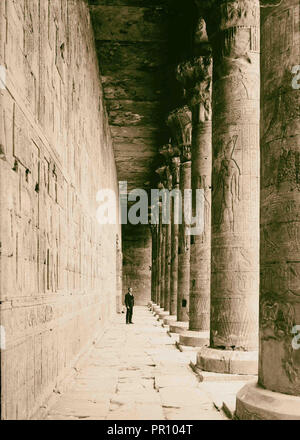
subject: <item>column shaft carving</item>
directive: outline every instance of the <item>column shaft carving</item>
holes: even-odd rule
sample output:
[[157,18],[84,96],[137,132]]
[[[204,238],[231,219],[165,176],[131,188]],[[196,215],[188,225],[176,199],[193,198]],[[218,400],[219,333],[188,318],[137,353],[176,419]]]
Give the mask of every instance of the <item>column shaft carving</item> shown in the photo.
[[[169,221],[165,226],[166,233],[165,244],[165,277],[164,298],[164,310],[169,312],[170,308],[170,296],[171,274],[171,215]],[[168,165],[166,168],[166,179],[165,183],[166,187],[169,191],[172,189],[172,174]],[[171,214],[171,210],[170,213]]]
[[196,217],[196,191],[200,189],[204,191],[204,229],[202,235],[191,235],[190,277],[189,330],[202,331],[209,331],[210,305],[211,233],[211,168],[212,164],[211,125],[211,105],[212,59],[209,55],[195,58],[193,61],[182,64],[178,67],[177,77],[183,84],[187,100],[192,112],[193,129],[192,130],[192,168],[193,210],[193,217]]
[[300,96],[299,83],[296,79],[299,64],[300,18],[299,0],[287,0],[277,1],[271,0],[267,2],[262,1],[261,34],[262,55],[261,60],[261,137],[260,246],[260,282],[259,377],[258,384],[249,385],[242,388],[237,396],[236,411],[239,419],[300,420],[300,355],[299,330],[296,326],[300,325],[300,245],[299,241],[300,225],[300,184],[299,173],[300,143],[299,120]]
[[[178,231],[179,225],[174,223],[174,209],[179,210],[179,206],[178,201],[176,204],[174,198],[176,195],[170,199],[170,224],[168,225],[167,236],[168,239],[166,245],[166,256],[168,265],[168,269],[166,272],[166,276],[168,280],[168,285],[166,282],[166,289],[169,288],[166,292],[166,297],[169,302],[169,309],[165,305],[165,310],[169,311],[172,316],[176,315],[177,311],[178,273]],[[179,190],[179,175],[180,159],[179,157],[180,151],[177,147],[170,144],[166,144],[160,150],[160,154],[164,155],[167,165],[167,180],[166,184],[169,191],[175,189]]]
[[[172,141],[175,146],[179,148],[181,153],[180,178],[180,190],[182,195],[184,195],[184,190],[191,189],[191,140],[192,126],[191,113],[187,106],[170,113],[167,123],[171,130],[172,134]],[[190,273],[190,244],[189,225],[186,221],[184,214],[179,228],[178,235],[179,235],[178,256],[178,284],[177,307],[177,321],[189,322],[189,295]],[[182,214],[184,211],[184,206],[182,206]]]
[[119,236],[117,234],[116,241],[116,272],[117,276],[116,285],[117,296],[116,297],[116,309],[117,313],[121,313],[122,307],[122,290],[123,268],[123,259],[122,248]]
[[170,315],[177,315],[177,307],[178,285],[178,254],[179,232],[179,225],[176,220],[179,216],[180,205],[179,202],[179,196],[180,168],[180,158],[177,156],[172,158],[172,166],[173,186],[173,190],[175,190],[175,195],[172,199],[172,209],[171,207],[172,217],[171,226],[172,230],[171,235],[172,235],[171,254],[171,275],[170,298]]
[[162,253],[163,241],[162,220],[162,206],[160,202],[159,204],[159,216],[158,233],[158,237],[157,258],[157,281],[156,304],[160,306],[162,291]]
[[213,82],[213,129],[212,140],[213,150],[212,173],[212,228],[211,293],[211,324],[210,329],[211,347],[223,349],[246,351],[258,350],[258,299],[259,277],[259,129],[259,37],[260,9],[258,0],[216,0],[199,2],[200,8],[209,4],[215,5],[208,16],[208,31],[213,50],[214,63]]
[[273,391],[300,396],[300,351],[294,348],[292,342],[294,325],[300,325],[300,179],[299,171],[300,147],[299,113],[300,103],[300,90],[293,86],[293,66],[299,65],[300,60],[299,55],[300,34],[299,27],[299,0],[283,0],[279,6],[271,8],[263,8],[262,23],[262,48],[261,71],[262,86],[261,141],[261,190],[260,299],[260,343],[259,366],[259,383],[264,387]]
[[[158,291],[157,295],[159,298],[159,303],[156,303],[162,308],[164,308],[165,302],[165,275],[166,267],[165,269],[166,263],[166,227],[167,225],[163,223],[163,209],[161,201],[159,204],[159,252],[158,265],[159,263],[158,276],[159,278],[157,290]],[[166,187],[166,166],[162,166],[155,171],[160,176],[160,182],[157,189],[161,190]]]
[[152,224],[151,223],[152,243],[152,256],[151,277],[151,301],[155,303],[156,299],[157,278],[157,256],[158,236],[157,232],[158,230],[158,225]]

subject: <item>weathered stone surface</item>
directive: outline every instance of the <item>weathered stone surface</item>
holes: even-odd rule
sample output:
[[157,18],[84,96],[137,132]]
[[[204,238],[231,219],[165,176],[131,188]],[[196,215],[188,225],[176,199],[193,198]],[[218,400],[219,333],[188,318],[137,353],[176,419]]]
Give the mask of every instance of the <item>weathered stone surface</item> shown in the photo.
[[[209,331],[210,303],[211,240],[211,178],[212,156],[211,133],[211,102],[212,60],[210,56],[202,56],[179,66],[177,71],[178,79],[182,81],[192,113],[193,128],[192,135],[192,167],[193,213],[194,218],[198,215],[196,201],[196,190],[203,190],[204,196],[203,216],[203,233],[196,232],[191,236],[190,271],[190,292],[189,315],[189,329],[197,331]],[[196,229],[196,223],[192,227]]]
[[166,261],[165,262],[165,286],[164,297],[165,295],[164,304],[164,308],[168,313],[170,309],[170,296],[171,274],[171,223],[169,223],[166,227],[166,239],[165,248],[166,246],[165,257]]
[[151,8],[145,8],[140,5],[136,7],[132,6],[126,6],[118,5],[117,14],[115,5],[111,6],[107,5],[91,6],[91,12],[93,19],[95,38],[97,40],[133,42],[144,42],[165,41],[167,38],[167,22],[166,11],[163,7]]
[[6,89],[0,90],[1,198],[0,224],[2,249],[1,262],[1,323],[6,333],[6,349],[1,351],[1,417],[7,419],[26,419],[32,414],[81,352],[86,349],[116,310],[116,295],[119,288],[116,284],[117,262],[116,237],[121,237],[119,225],[101,226],[96,221],[97,204],[96,195],[99,189],[104,187],[117,191],[117,178],[111,139],[105,110],[93,35],[87,5],[82,1],[45,1],[32,0],[0,2],[0,61],[7,68]]
[[[159,205],[159,216],[160,238],[160,264],[159,287],[159,305],[164,311],[165,304],[166,272],[166,242],[167,224],[164,223],[165,217],[165,210],[163,210],[162,201]],[[166,166],[161,166],[155,171],[159,176],[160,182],[158,186],[158,190],[164,190],[166,182],[165,180]]]
[[204,371],[209,371],[219,373],[249,375],[256,375],[258,368],[258,351],[245,351],[223,350],[216,349],[208,347],[204,347],[199,350],[197,357],[197,366]]
[[116,310],[119,314],[122,310],[122,305],[123,275],[123,261],[122,246],[121,241],[119,236],[117,234],[116,243]]
[[189,327],[188,321],[178,321],[174,322],[170,322],[169,326],[170,330],[170,332],[177,333],[179,334],[182,333],[188,329],[188,325]]
[[213,89],[213,127],[212,142],[213,148],[212,171],[212,218],[211,297],[211,347],[223,349],[246,350],[256,350],[258,345],[258,329],[259,233],[259,54],[260,49],[259,42],[260,9],[258,1],[238,0],[236,1],[219,1],[211,2],[215,6],[207,17],[209,39],[212,45],[214,60]]
[[156,298],[157,280],[157,257],[158,249],[157,251],[158,243],[158,225],[154,225],[149,226],[151,227],[152,242],[151,255],[152,259],[151,272],[151,301],[155,302]]
[[150,420],[154,419],[163,420],[177,418],[190,419],[226,419],[214,408],[212,400],[206,391],[199,388],[197,379],[192,373],[188,366],[185,356],[169,343],[170,339],[144,306],[136,308],[135,326],[126,326],[120,314],[114,321],[114,326],[103,335],[89,355],[85,357],[77,367],[78,371],[74,378],[66,384],[64,392],[52,400],[50,405],[39,418],[50,420],[90,420],[127,420]]
[[[184,219],[179,226],[178,262],[178,286],[177,309],[177,317],[178,321],[189,321],[189,304],[190,282],[190,236],[188,233],[189,224]],[[191,161],[181,162],[180,179],[180,190],[183,195],[185,189],[191,189]]]
[[[149,4],[148,0],[89,0],[90,5],[99,5],[116,6],[120,6],[118,5],[125,6],[145,6]],[[155,7],[156,6],[160,6],[164,4],[167,5],[169,0],[151,0],[151,5]]]
[[[300,323],[300,290],[299,286],[300,246],[298,239],[300,201],[298,167],[300,152],[300,92],[292,87],[293,66],[299,64],[300,51],[299,47],[300,31],[299,2],[290,0],[284,0],[280,6],[268,9],[262,17],[262,64],[261,68],[262,90],[262,104],[261,161],[262,165],[261,188],[261,234],[260,255],[261,267],[260,290],[260,359],[259,382],[264,387],[272,391],[300,396],[300,351],[292,348],[293,326]],[[272,65],[271,56],[276,53],[280,54]],[[279,25],[281,30],[280,37],[275,31]]]
[[170,296],[170,315],[175,316],[177,315],[178,287],[178,257],[179,235],[179,225],[177,224],[177,220],[179,217],[180,204],[179,201],[179,193],[180,171],[180,157],[176,155],[172,159],[172,166],[171,164],[172,174],[173,189],[175,193],[174,199],[172,196],[171,215],[172,213],[171,222],[171,235],[172,239],[171,246],[171,273]]
[[179,186],[182,196],[182,220],[179,225],[178,234],[178,268],[177,321],[188,321],[189,299],[190,265],[190,246],[189,223],[188,218],[183,214],[185,209],[184,204],[184,191],[191,189],[191,137],[192,129],[191,112],[187,107],[183,107],[172,112],[169,116],[167,122],[172,134],[172,143],[181,153],[180,159],[181,159],[180,169]]
[[184,331],[184,332],[180,334],[179,343],[184,346],[193,347],[199,347],[207,345],[209,345],[209,331],[197,331],[194,330],[190,331]]
[[[133,129],[127,144],[119,143],[117,139],[118,135],[113,131],[113,135],[118,173],[121,179],[129,181],[129,187],[141,187],[142,180],[146,181],[152,177],[149,171],[157,149],[157,140],[160,136],[161,131],[162,111],[161,100],[168,73],[167,58],[168,60],[167,37],[168,22],[166,6],[163,2],[158,5],[148,5],[141,2],[135,4],[129,3],[101,3],[91,2],[91,13],[93,24],[108,113],[111,126],[124,127],[140,127],[139,133]],[[139,136],[139,148],[147,150],[146,159],[127,147],[131,141]],[[148,125],[154,129],[155,135],[149,148],[147,129]],[[127,162],[127,167],[124,167],[123,157]]]
[[156,300],[157,308],[159,308],[161,298],[162,290],[162,284],[161,280],[162,276],[162,242],[163,238],[162,225],[162,205],[163,204],[159,203],[159,214],[158,235],[158,244],[159,242],[158,250],[158,254],[157,259],[158,263],[157,274],[158,274],[157,285]]
[[236,412],[239,419],[244,420],[300,420],[300,404],[299,397],[270,391],[259,386],[257,383],[253,382],[244,386],[237,394]]
[[[293,87],[293,66],[298,65],[300,52],[299,11],[299,1],[284,0],[273,7],[263,8],[261,27],[262,41],[261,79],[262,85],[261,122],[261,213],[260,256],[261,267],[260,274],[260,330],[259,375],[258,385],[246,387],[239,393],[237,400],[237,415],[243,419],[298,419],[300,412],[300,360],[299,339],[294,327],[300,323],[299,277],[300,250],[298,238],[300,201],[298,168],[300,151],[300,138],[299,134],[300,120],[300,98],[299,89]],[[276,60],[271,62],[275,53]]]
[[[188,4],[183,6],[180,1],[155,0],[150,2],[146,0],[103,1],[89,0],[92,20],[95,31],[96,43],[104,90],[111,127],[116,125],[120,127],[133,126],[138,126],[146,131],[148,126],[152,126],[156,134],[157,139],[153,140],[148,157],[148,162],[142,162],[140,157],[136,155],[134,151],[128,150],[126,145],[120,145],[113,134],[118,173],[122,176],[122,180],[128,180],[130,187],[139,185],[143,177],[156,167],[154,149],[157,153],[158,146],[165,142],[168,135],[164,122],[165,115],[178,104],[179,94],[177,90],[172,67],[178,62],[178,57],[186,55],[185,50],[190,47],[190,34],[192,30],[191,19],[193,22],[194,4]],[[133,160],[136,166],[136,173],[126,174],[126,168],[119,161],[119,154],[127,156],[129,169]],[[140,147],[144,148],[148,146],[147,136],[141,135],[139,141]],[[135,133],[130,140],[134,141]]]

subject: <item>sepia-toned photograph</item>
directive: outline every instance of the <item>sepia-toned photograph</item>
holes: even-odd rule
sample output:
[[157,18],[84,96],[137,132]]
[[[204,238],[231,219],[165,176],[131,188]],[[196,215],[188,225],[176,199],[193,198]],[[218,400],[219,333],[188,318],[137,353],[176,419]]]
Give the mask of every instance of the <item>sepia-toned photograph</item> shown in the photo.
[[98,421],[104,439],[199,435],[200,422],[242,421],[300,420],[300,0],[0,0],[0,305],[1,421]]

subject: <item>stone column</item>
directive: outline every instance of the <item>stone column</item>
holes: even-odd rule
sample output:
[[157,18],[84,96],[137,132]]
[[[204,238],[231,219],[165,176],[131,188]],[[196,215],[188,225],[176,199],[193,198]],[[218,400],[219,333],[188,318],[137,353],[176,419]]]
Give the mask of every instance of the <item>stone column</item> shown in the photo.
[[[188,312],[189,308],[189,295],[190,273],[190,246],[189,223],[183,214],[182,221],[179,228],[178,263],[178,285],[177,308],[177,321],[170,323],[170,332],[180,333],[188,328],[188,324],[189,316]],[[184,202],[184,190],[191,190],[191,138],[192,126],[191,113],[187,106],[171,112],[167,121],[172,133],[172,143],[181,151],[180,180],[180,190],[182,197],[182,201]],[[182,205],[182,215],[184,212],[184,203]]]
[[261,106],[261,171],[260,280],[260,332],[259,375],[258,384],[247,385],[237,395],[237,416],[242,419],[300,419],[300,190],[299,160],[300,156],[300,30],[299,23],[300,15],[299,0],[283,0],[270,7],[273,2],[262,3],[261,38],[262,49],[261,66],[262,101]]
[[170,320],[177,320],[177,309],[178,287],[178,247],[179,225],[177,221],[179,217],[179,211],[180,207],[179,202],[180,163],[180,157],[175,155],[172,159],[172,169],[173,183],[174,197],[171,202],[172,204],[172,235],[171,258],[171,275],[170,298]]
[[166,254],[166,225],[162,223],[162,241],[161,260],[161,288],[160,303],[161,311],[164,311],[164,307],[165,303],[164,304],[165,297],[164,292],[165,294],[165,274]]
[[172,196],[170,199],[170,218],[171,236],[170,259],[170,270],[169,274],[170,280],[169,303],[169,315],[163,318],[163,322],[165,325],[169,325],[171,321],[176,321],[177,317],[177,305],[178,283],[178,237],[179,223],[173,220],[179,219],[179,213],[180,207],[179,200],[179,184],[180,164],[179,149],[174,147],[170,144],[166,144],[160,151],[167,161],[168,162],[172,177],[169,181],[169,185],[168,189],[172,192]]
[[[178,78],[183,84],[188,103],[192,112],[192,179],[193,201],[193,217],[196,217],[196,190],[202,190],[204,195],[203,217],[204,223],[204,231],[191,236],[190,277],[189,331],[182,333],[179,340],[180,344],[197,347],[209,344],[210,306],[210,281],[211,259],[211,183],[212,149],[211,136],[212,128],[211,124],[212,60],[210,55],[196,57],[193,61],[181,64],[178,68]],[[199,26],[202,30],[203,51],[207,53],[207,37],[205,29],[205,22],[201,18]],[[198,49],[201,53],[202,43]]]
[[152,311],[156,313],[156,311],[160,309],[161,286],[162,266],[161,268],[162,256],[162,205],[160,201],[159,203],[159,215],[157,227],[157,237],[156,260],[156,280],[155,285],[156,283],[155,290],[155,305],[153,305],[152,310]]
[[[161,309],[157,313],[159,319],[163,319],[165,316],[169,315],[170,279],[170,271],[171,237],[171,223],[166,223],[166,220],[162,216],[163,238],[162,268],[163,272],[163,280],[161,296],[163,296],[163,300],[161,302]],[[163,188],[168,189],[169,191],[170,187],[172,178],[168,165],[166,165],[157,170],[162,180]]]
[[122,252],[121,241],[118,235],[117,234],[116,241],[116,272],[117,276],[116,283],[116,293],[117,291],[116,300],[116,311],[117,313],[121,313],[122,309],[122,290],[123,268],[123,256]]
[[152,236],[152,257],[151,278],[151,300],[152,304],[156,304],[156,290],[157,284],[156,286],[157,274],[157,257],[158,235],[158,225],[154,224],[150,225]]
[[[164,303],[163,310],[159,312],[159,319],[163,319],[165,317],[169,315],[170,303],[170,281],[171,259],[171,219],[169,218],[167,223],[163,225],[165,233],[165,237],[164,262],[164,289],[163,287]],[[164,171],[164,178],[163,185],[169,192],[172,188],[172,175],[170,169],[168,165],[163,167]]]
[[[159,316],[160,313],[164,311],[164,307],[165,277],[165,263],[166,257],[165,259],[166,251],[166,226],[163,222],[162,204],[159,202],[159,234],[160,238],[159,257],[159,278],[158,293],[159,301],[156,306],[155,311],[156,316]],[[156,171],[160,178],[160,182],[157,189],[161,190],[165,188],[165,182],[166,166],[161,166]]]
[[[197,365],[204,370],[226,373],[257,374],[259,261],[259,96],[260,89],[259,64],[259,38],[260,8],[258,0],[205,0],[198,3],[206,19],[208,35],[213,49],[213,88],[212,111],[213,115],[212,130],[212,143],[213,147],[212,166],[211,295],[210,347],[201,349],[198,354]],[[206,4],[209,9],[204,11]]]
[[162,248],[163,242],[162,244],[163,239],[162,228],[162,205],[163,204],[159,203],[159,221],[158,234],[159,238],[158,255],[158,272],[157,293],[157,300],[156,304],[159,305],[162,292]]

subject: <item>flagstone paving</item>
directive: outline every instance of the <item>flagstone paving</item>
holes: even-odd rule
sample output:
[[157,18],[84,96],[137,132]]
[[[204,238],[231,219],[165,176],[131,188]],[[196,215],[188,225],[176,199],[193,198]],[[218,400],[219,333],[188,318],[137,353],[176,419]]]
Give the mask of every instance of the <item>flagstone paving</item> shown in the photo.
[[226,420],[224,414],[216,409],[209,392],[202,388],[197,377],[188,365],[193,353],[180,352],[174,344],[174,340],[167,335],[166,331],[153,316],[146,307],[134,307],[134,325],[125,325],[125,314],[119,314],[113,323],[96,344],[77,369],[77,373],[68,383],[65,390],[49,405],[44,418],[48,420],[163,420]]

